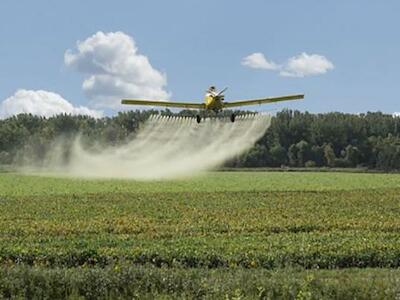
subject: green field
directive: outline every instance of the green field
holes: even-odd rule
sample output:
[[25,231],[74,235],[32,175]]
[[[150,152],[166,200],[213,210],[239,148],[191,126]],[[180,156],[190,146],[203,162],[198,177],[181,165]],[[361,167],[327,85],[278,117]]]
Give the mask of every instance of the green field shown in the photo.
[[87,180],[23,175],[12,173],[0,173],[0,262],[3,267],[0,273],[0,296],[7,298],[13,295],[57,298],[62,297],[152,297],[265,298],[394,298],[400,294],[400,209],[400,174],[241,172],[215,172],[187,180],[146,182],[123,180]]

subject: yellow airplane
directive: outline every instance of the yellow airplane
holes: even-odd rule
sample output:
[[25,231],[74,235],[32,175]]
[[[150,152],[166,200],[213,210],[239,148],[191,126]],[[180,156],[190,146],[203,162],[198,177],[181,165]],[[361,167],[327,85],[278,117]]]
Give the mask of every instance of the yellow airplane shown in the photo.
[[[207,91],[204,99],[204,103],[177,102],[171,101],[146,100],[130,99],[122,99],[120,104],[136,105],[159,106],[165,107],[184,108],[188,109],[209,110],[218,113],[226,108],[239,107],[243,106],[277,102],[281,101],[303,99],[305,95],[301,94],[288,95],[275,97],[269,97],[257,99],[252,99],[227,102],[224,101],[224,92],[228,89],[226,88],[221,91],[219,93],[213,85]],[[201,123],[201,116],[197,113],[196,119],[197,123]],[[234,122],[236,117],[234,113],[232,113],[230,118],[231,122]]]

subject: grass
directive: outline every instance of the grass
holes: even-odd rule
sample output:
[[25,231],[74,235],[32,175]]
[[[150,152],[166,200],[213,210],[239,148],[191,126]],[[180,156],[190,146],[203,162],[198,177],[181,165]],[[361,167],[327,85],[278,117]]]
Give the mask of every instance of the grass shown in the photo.
[[[23,175],[12,173],[0,173],[0,264],[4,267],[0,276],[0,295],[18,294],[27,290],[17,281],[31,282],[36,279],[53,291],[57,285],[51,278],[57,278],[69,287],[65,295],[84,295],[82,285],[87,284],[92,292],[97,289],[84,280],[95,274],[104,279],[102,297],[115,297],[119,279],[129,283],[129,288],[119,294],[131,297],[137,294],[148,297],[182,296],[191,298],[196,296],[235,297],[252,297],[276,295],[283,298],[303,296],[337,298],[361,296],[363,292],[371,298],[383,298],[385,290],[390,297],[398,292],[399,273],[393,269],[400,267],[400,174],[224,172],[214,172],[195,178],[184,180],[149,182],[122,180],[90,180]],[[207,283],[207,288],[202,288],[203,281],[211,275],[218,284]],[[170,289],[158,283],[165,277],[172,281]],[[115,268],[124,270],[126,278],[120,278],[114,272]],[[142,288],[144,278],[149,278],[151,288]],[[245,275],[252,279],[240,284]],[[14,291],[8,286],[15,282]],[[188,286],[180,284],[185,278]]]
[[400,174],[357,173],[309,172],[300,173],[292,172],[236,172],[216,172],[206,173],[200,176],[185,180],[163,181],[150,181],[108,180],[94,180],[23,175],[12,173],[0,173],[0,196],[27,196],[84,194],[91,193],[101,194],[106,193],[133,193],[200,192],[243,192],[298,191],[324,191],[378,189],[385,189],[400,188]]

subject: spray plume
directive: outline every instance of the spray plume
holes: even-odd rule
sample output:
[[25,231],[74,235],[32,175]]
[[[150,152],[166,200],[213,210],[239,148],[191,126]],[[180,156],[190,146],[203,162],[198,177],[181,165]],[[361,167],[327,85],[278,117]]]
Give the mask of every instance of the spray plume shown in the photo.
[[219,119],[206,119],[198,125],[192,118],[153,115],[145,122],[136,135],[131,141],[123,145],[92,151],[84,149],[78,137],[74,142],[68,163],[60,163],[60,152],[63,147],[55,147],[47,161],[46,169],[52,173],[82,177],[119,178],[129,178],[141,180],[152,180],[185,177],[218,167],[228,160],[242,154],[251,148],[254,144],[265,132],[270,124],[271,116],[258,114],[238,116],[234,123]]

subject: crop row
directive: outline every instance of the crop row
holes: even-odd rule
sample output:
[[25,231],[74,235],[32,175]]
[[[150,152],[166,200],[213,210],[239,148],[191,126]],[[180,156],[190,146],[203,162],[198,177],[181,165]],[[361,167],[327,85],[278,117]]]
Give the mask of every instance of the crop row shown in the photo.
[[345,231],[352,230],[368,230],[378,232],[400,232],[400,226],[400,189],[382,190],[340,191],[332,192],[231,192],[209,193],[158,193],[146,194],[124,193],[80,194],[76,195],[8,197],[0,198],[1,207],[0,214],[0,235],[19,236],[60,236],[82,234],[101,234],[105,233],[137,235],[152,238],[164,238],[176,236],[201,236],[213,234],[233,235],[238,234],[266,234],[281,233]]
[[348,232],[295,233],[264,235],[241,235],[229,236],[221,235],[198,237],[177,237],[165,239],[149,239],[126,235],[103,234],[99,235],[83,235],[63,237],[43,237],[5,238],[0,241],[0,263],[4,265],[26,264],[31,265],[60,266],[104,266],[115,263],[140,264],[152,264],[157,266],[180,267],[230,267],[263,268],[270,269],[291,266],[300,266],[304,268],[325,268],[370,267],[400,267],[400,240],[397,233],[379,233],[364,231],[346,231]]
[[146,299],[162,298],[167,299],[185,298],[218,299],[330,299],[395,299],[400,291],[398,283],[400,279],[400,271],[384,269],[309,270],[285,269],[270,271],[259,269],[252,270],[242,269],[223,269],[211,270],[202,268],[198,269],[174,269],[156,268],[149,266],[125,266],[113,265],[105,268],[56,268],[32,267],[20,266],[0,269],[0,298],[49,299],[79,298],[92,299],[113,299],[118,298],[131,299],[135,298]]

